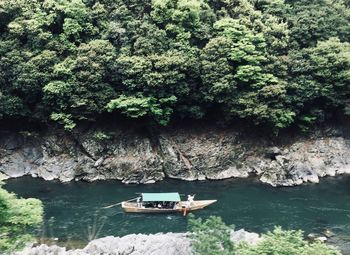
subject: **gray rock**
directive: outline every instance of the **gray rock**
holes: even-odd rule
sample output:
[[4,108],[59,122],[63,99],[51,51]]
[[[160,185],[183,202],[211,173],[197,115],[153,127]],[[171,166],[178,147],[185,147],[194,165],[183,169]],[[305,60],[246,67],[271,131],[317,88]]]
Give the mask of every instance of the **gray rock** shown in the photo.
[[[70,254],[66,251],[66,249],[55,245],[51,246],[45,245],[47,244],[42,244],[42,245],[35,247],[26,247],[23,251],[14,253],[14,255],[66,255]],[[83,255],[82,253],[78,253],[77,251],[76,255]]]
[[344,136],[320,135],[310,138],[301,137],[291,140],[280,138],[284,142],[279,142],[279,147],[266,147],[272,142],[261,137],[252,139],[247,135],[242,135],[229,129],[207,128],[202,127],[197,129],[180,129],[163,131],[151,137],[129,130],[125,131],[116,129],[114,135],[103,141],[99,141],[96,137],[96,130],[81,131],[78,136],[69,135],[59,131],[53,131],[29,137],[14,133],[0,133],[0,171],[8,178],[12,178],[29,175],[50,180],[57,179],[63,182],[74,180],[83,180],[90,181],[112,179],[121,181],[125,183],[151,183],[162,180],[166,177],[190,181],[207,179],[216,180],[231,178],[245,178],[253,174],[259,177],[260,181],[275,186],[288,186],[299,185],[305,182],[318,183],[320,177],[350,173],[350,136],[340,131]]
[[[44,244],[34,247],[26,247],[23,251],[17,252],[13,255],[96,255],[117,255],[121,254],[136,255],[188,255],[192,254],[191,242],[186,233],[167,233],[165,234],[160,233],[151,235],[137,234],[133,234],[122,237],[117,237],[109,236],[91,241],[85,248],[67,251],[66,248],[54,245],[50,246]],[[232,231],[230,235],[230,240],[235,243],[246,242],[252,245],[255,245],[263,239],[258,234],[245,231],[244,229],[236,231]]]
[[104,159],[105,158],[101,157],[95,162],[94,167],[98,167],[101,166],[104,160]]
[[167,234],[160,234],[150,235],[134,234],[125,236],[120,238],[116,237],[107,237],[95,240],[89,243],[83,250],[85,252],[89,254],[108,254],[112,251],[116,254],[144,255],[186,255],[191,253],[190,247],[190,243],[189,239],[187,239],[185,234],[177,233],[169,233]]
[[16,152],[5,154],[4,158],[0,156],[0,172],[2,172],[9,177],[14,178],[22,176],[30,173],[33,167],[34,167],[31,162],[32,160],[29,158],[27,158],[23,151],[16,151]]
[[257,245],[262,239],[259,234],[251,232],[246,231],[243,229],[241,229],[237,231],[231,231],[230,236],[230,240],[235,243],[245,242],[251,245]]
[[308,239],[312,241],[316,241],[325,242],[329,239],[327,237],[316,233],[311,233],[307,235]]
[[236,178],[245,178],[249,176],[249,172],[247,171],[240,171],[235,167],[237,166],[232,166],[227,169],[219,172],[218,172],[211,174],[212,173],[207,174],[207,178],[209,179],[216,180],[226,179],[235,177]]
[[122,237],[117,237],[109,236],[91,241],[84,249],[70,250],[68,251],[64,248],[53,245],[53,246],[42,245],[35,247],[26,247],[23,251],[15,253],[14,255],[96,255],[117,255],[121,254],[136,255],[191,255],[191,250],[190,241],[184,233],[168,233],[166,234],[155,234],[151,235],[133,234]]
[[2,147],[3,149],[8,150],[15,150],[22,147],[24,143],[24,137],[22,136],[16,135],[16,134],[0,133],[0,144],[1,144],[0,148]]
[[319,181],[318,176],[315,170],[311,168],[310,164],[306,163],[296,162],[291,165],[290,166],[290,170],[289,168],[288,174],[295,183],[298,183],[299,180],[302,180],[302,182],[306,182],[311,181],[309,182],[318,183]]
[[276,157],[277,156],[282,154],[282,152],[278,147],[274,146],[275,147],[270,147],[266,149],[265,156],[270,159],[275,159]]

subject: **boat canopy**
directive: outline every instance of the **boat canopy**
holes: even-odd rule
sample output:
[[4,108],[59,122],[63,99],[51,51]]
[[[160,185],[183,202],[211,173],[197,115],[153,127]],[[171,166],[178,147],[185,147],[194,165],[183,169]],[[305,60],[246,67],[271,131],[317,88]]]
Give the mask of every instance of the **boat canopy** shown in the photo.
[[162,201],[167,202],[178,202],[181,200],[180,197],[179,193],[175,192],[173,193],[142,193],[142,201],[147,202],[158,202]]

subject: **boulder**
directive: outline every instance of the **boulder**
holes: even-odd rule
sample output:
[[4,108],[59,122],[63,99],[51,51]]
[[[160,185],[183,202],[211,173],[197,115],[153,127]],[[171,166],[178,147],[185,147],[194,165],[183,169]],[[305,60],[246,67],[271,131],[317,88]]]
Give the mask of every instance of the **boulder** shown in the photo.
[[215,180],[219,180],[231,178],[235,177],[236,178],[245,178],[249,176],[249,172],[247,171],[239,171],[236,166],[232,166],[227,169],[222,171],[217,172],[213,171],[213,173],[207,174],[207,179]]
[[83,250],[85,252],[89,254],[110,254],[114,251],[114,254],[146,255],[187,255],[191,253],[190,246],[190,242],[186,235],[181,233],[169,233],[165,234],[156,234],[152,235],[134,234],[125,236],[120,238],[111,236],[95,240],[89,243]]
[[52,246],[48,246],[44,244],[36,247],[28,247],[21,251],[12,255],[96,255],[115,255],[119,254],[138,255],[187,255],[191,254],[190,240],[188,239],[186,234],[180,233],[171,233],[163,234],[159,234],[153,234],[149,235],[139,234],[133,234],[122,237],[117,237],[109,236],[91,241],[85,248],[67,251],[65,248],[54,245]]
[[[19,252],[14,253],[13,255],[66,255],[70,254],[66,251],[66,248],[63,248],[55,245],[49,246],[45,244],[42,244],[42,245],[35,247],[27,247],[23,250]],[[84,255],[86,254],[78,253],[78,252],[73,255]]]
[[265,157],[266,157],[273,160],[277,158],[275,157],[282,154],[282,152],[278,147],[274,146],[272,147],[268,147],[265,152]]
[[230,234],[230,240],[235,243],[245,242],[251,245],[257,245],[262,239],[259,234],[251,232],[246,231],[243,229],[241,229],[237,231],[232,230]]
[[319,181],[318,175],[317,174],[315,170],[311,168],[310,164],[306,163],[298,162],[296,162],[291,165],[289,170],[288,173],[289,178],[290,178],[295,182],[299,182],[297,181],[302,180],[303,182],[307,182],[318,183]]

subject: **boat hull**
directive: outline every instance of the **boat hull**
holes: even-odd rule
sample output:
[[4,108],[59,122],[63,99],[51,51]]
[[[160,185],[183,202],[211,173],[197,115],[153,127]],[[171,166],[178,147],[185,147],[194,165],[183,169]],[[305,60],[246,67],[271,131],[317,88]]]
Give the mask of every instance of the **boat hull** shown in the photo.
[[194,201],[189,205],[187,201],[182,201],[177,204],[174,209],[156,208],[150,208],[138,207],[137,203],[127,202],[122,202],[122,208],[125,212],[134,213],[170,213],[185,212],[183,211],[189,212],[202,209],[211,204],[215,203],[217,200],[197,200],[199,201]]

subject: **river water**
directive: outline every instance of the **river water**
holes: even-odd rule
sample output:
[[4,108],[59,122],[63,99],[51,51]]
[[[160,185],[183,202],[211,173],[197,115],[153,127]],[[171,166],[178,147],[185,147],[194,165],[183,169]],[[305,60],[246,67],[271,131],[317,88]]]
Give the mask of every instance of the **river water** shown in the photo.
[[232,180],[205,182],[190,182],[170,180],[148,185],[126,185],[116,181],[103,181],[91,183],[79,182],[73,182],[65,184],[27,177],[8,180],[5,188],[16,193],[25,198],[31,197],[40,198],[44,202],[45,218],[45,224],[38,235],[44,239],[55,238],[59,243],[71,246],[83,246],[89,239],[109,235],[120,236],[133,233],[181,232],[186,231],[187,223],[186,217],[179,214],[158,215],[134,214],[124,213],[119,206],[108,209],[101,209],[102,207],[135,197],[139,192],[178,192],[182,194],[197,194],[195,199],[215,199],[219,201],[203,210],[195,212],[196,216],[205,218],[211,215],[221,216],[226,224],[235,224],[236,229],[243,228],[249,231],[262,232],[272,230],[274,225],[279,225],[287,229],[302,229],[307,234],[313,232],[319,233],[327,229],[333,231],[336,235],[333,241],[344,250],[346,254],[350,254],[350,176],[330,178],[322,179],[320,184],[311,184],[290,188],[275,188],[259,183],[252,179],[242,180]]

